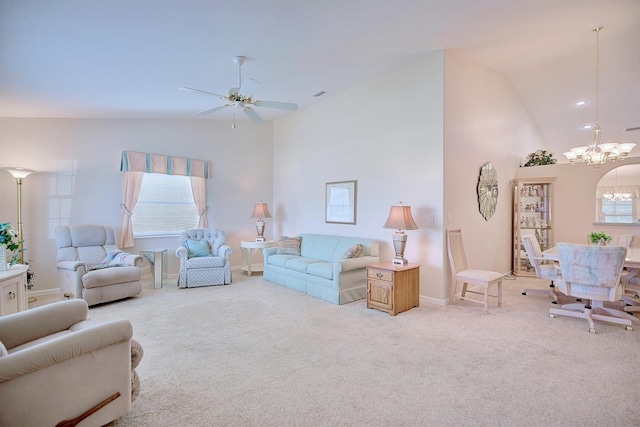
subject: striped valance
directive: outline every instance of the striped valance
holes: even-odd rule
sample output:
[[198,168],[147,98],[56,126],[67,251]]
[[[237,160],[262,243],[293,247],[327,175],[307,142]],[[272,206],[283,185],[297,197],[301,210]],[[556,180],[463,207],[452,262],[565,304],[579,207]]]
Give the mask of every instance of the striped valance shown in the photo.
[[199,177],[209,179],[209,166],[208,161],[201,160],[146,153],[127,151],[122,151],[121,171],[156,173],[172,175],[179,175]]

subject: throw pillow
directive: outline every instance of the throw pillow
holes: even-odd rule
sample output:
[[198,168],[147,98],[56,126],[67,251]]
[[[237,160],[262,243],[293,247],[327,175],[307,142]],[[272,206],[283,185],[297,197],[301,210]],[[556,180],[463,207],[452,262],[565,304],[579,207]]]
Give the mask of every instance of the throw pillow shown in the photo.
[[0,340],[0,357],[8,355],[8,352],[6,348],[2,342]]
[[282,236],[280,239],[280,243],[277,250],[277,254],[283,254],[301,256],[301,243],[302,237],[292,237]]
[[341,255],[341,259],[347,259],[354,258],[358,257],[362,250],[362,248],[361,244],[355,244],[350,247]]
[[204,257],[211,256],[211,254],[208,242],[205,240],[193,240],[189,239],[185,241],[185,245],[188,251],[188,258],[200,257]]

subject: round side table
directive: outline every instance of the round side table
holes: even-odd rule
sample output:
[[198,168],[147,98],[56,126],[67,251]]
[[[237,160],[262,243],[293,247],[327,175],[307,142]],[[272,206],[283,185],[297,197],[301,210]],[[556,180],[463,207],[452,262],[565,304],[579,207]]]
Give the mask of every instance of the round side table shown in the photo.
[[263,271],[263,264],[256,266],[252,266],[252,258],[255,253],[259,250],[275,246],[276,242],[272,240],[268,241],[261,242],[251,241],[241,241],[240,246],[244,263],[245,265],[242,267],[243,271],[246,271],[248,276],[251,276],[253,271]]

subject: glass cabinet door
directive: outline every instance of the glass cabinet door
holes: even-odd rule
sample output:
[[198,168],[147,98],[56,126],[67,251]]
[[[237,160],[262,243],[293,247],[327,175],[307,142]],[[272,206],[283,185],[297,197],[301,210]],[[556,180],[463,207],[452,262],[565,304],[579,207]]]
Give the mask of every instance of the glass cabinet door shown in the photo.
[[544,179],[517,179],[513,181],[513,199],[514,203],[513,214],[513,273],[518,276],[535,276],[535,270],[529,261],[524,247],[521,242],[521,237],[526,234],[535,236],[543,252],[554,245],[553,232],[553,182],[555,178],[546,178]]

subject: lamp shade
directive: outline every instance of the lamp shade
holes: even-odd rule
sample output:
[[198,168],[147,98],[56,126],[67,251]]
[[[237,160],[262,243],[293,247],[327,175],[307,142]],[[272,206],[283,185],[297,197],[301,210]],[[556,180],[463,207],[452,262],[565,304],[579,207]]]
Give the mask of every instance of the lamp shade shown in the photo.
[[35,170],[28,169],[20,167],[5,167],[7,168],[3,168],[8,171],[15,178],[24,178],[30,174],[36,172]]
[[254,205],[253,214],[252,212],[251,218],[272,218],[272,216],[268,208],[268,207],[267,203],[263,202],[259,202]]
[[412,216],[411,207],[402,205],[402,201],[397,205],[391,206],[388,218],[383,228],[403,230],[414,230],[418,228]]

